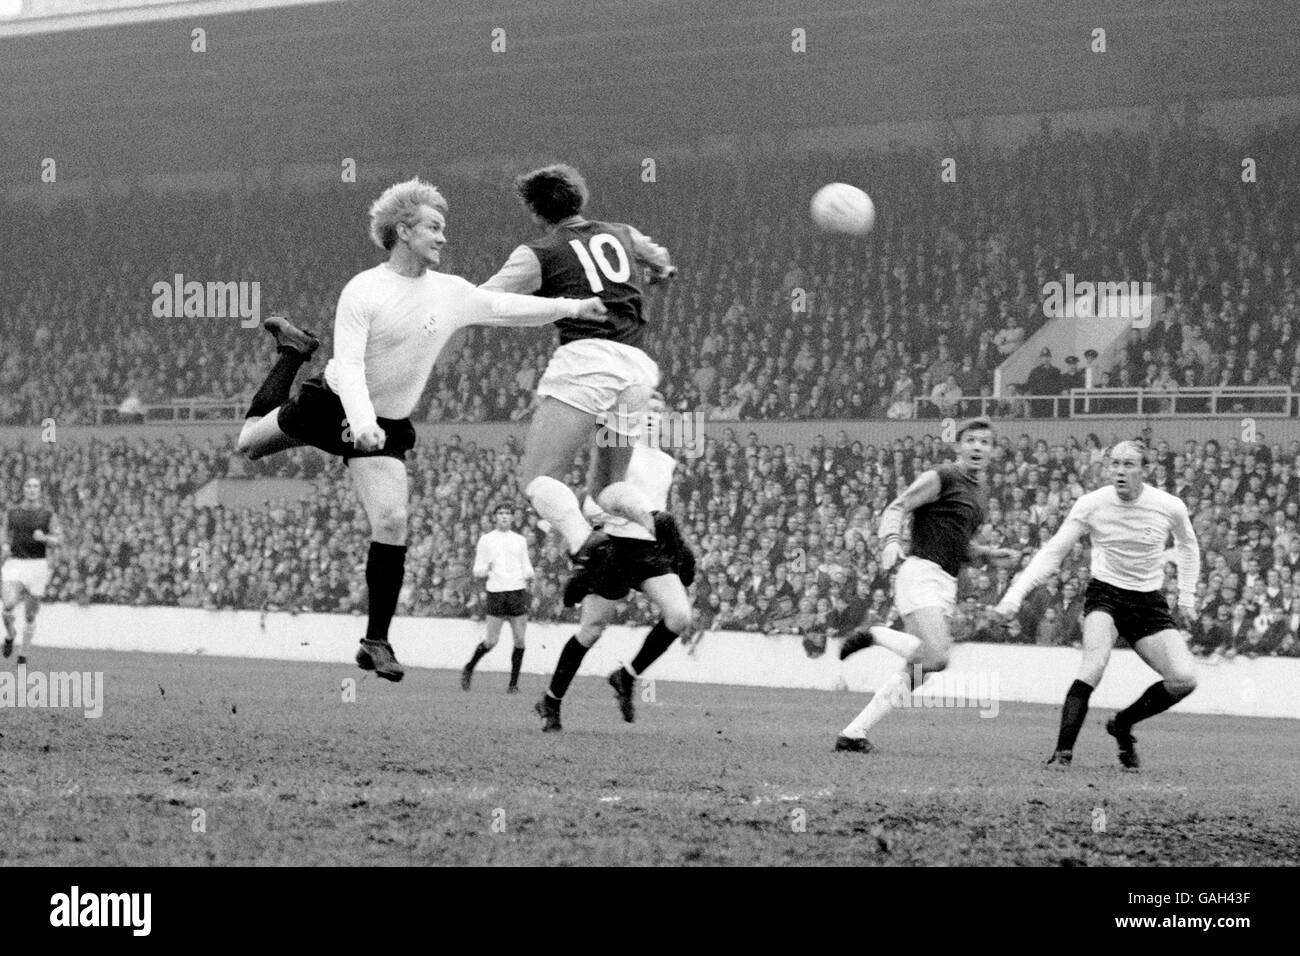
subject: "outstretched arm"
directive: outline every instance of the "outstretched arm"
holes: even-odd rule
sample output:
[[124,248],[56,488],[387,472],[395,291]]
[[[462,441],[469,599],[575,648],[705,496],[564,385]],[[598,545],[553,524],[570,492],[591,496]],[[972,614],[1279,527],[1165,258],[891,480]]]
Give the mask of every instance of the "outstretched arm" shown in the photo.
[[495,291],[473,286],[467,282],[463,302],[463,323],[469,324],[514,327],[538,326],[552,323],[562,319],[575,317],[599,321],[608,313],[598,297],[579,300],[567,298],[548,298]]
[[1028,592],[1057,570],[1065,556],[1088,529],[1077,502],[1059,530],[1033,558],[1025,569],[1015,579],[995,609],[1000,615],[1007,616],[1016,613]]
[[542,276],[540,263],[534,251],[523,244],[516,247],[497,273],[478,287],[489,291],[510,292],[520,294],[530,294],[541,288]]

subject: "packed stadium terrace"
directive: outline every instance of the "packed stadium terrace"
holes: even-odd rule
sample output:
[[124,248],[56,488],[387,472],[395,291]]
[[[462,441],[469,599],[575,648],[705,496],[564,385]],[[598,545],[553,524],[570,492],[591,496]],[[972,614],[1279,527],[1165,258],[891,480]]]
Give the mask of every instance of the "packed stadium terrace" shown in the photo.
[[[250,466],[235,456],[230,439],[202,442],[140,438],[19,448],[0,459],[0,491],[15,501],[24,475],[39,474],[67,531],[67,544],[55,550],[49,599],[76,602],[355,613],[365,610],[361,574],[367,526],[338,464],[304,448]],[[838,434],[799,455],[793,447],[761,446],[747,436],[727,435],[696,459],[682,459],[671,505],[700,557],[695,602],[699,627],[801,635],[809,655],[824,653],[828,637],[849,631],[871,614],[890,621],[889,580],[877,563],[876,521],[891,496],[946,453],[933,437],[867,448]],[[1173,448],[1157,441],[1150,480],[1187,500],[1204,554],[1198,619],[1192,627],[1193,649],[1202,656],[1300,655],[1300,447],[1199,443]],[[420,616],[474,616],[482,614],[482,589],[470,571],[477,536],[490,527],[490,512],[499,501],[521,504],[513,483],[518,447],[484,448],[454,440],[418,446],[412,457],[411,547],[399,613]],[[1024,436],[1003,438],[991,468],[990,543],[1025,549],[1022,563],[1059,525],[1074,499],[1101,482],[1102,442],[1091,435],[1053,448]],[[1016,621],[1003,630],[991,621],[985,608],[1002,594],[1015,568],[968,569],[960,580],[957,639],[1077,645],[1089,552],[1079,544],[1055,578],[1030,596]],[[312,494],[286,507],[230,510],[197,506],[192,495],[211,478],[238,474],[311,479]],[[532,589],[532,614],[538,619],[573,620],[558,599],[569,565],[555,538],[543,535],[521,506],[520,527],[529,533],[537,576]],[[652,623],[652,609],[638,597],[620,609],[625,623]],[[1170,603],[1177,598],[1170,566]]]
[[[1068,273],[1094,281],[1149,280],[1172,300],[1169,317],[1098,379],[1119,387],[1287,383],[1300,390],[1300,300],[1300,217],[1298,131],[1291,125],[1228,142],[1209,131],[1181,128],[1158,140],[1125,134],[1044,133],[1016,149],[998,153],[954,145],[959,180],[941,184],[934,154],[901,149],[842,160],[753,156],[744,160],[663,158],[652,184],[640,181],[640,162],[579,161],[593,186],[592,215],[632,222],[671,248],[681,267],[679,279],[650,293],[648,351],[659,360],[669,401],[719,420],[905,417],[953,371],[963,396],[987,392],[996,366],[1042,323],[1041,289]],[[152,284],[173,279],[260,282],[262,315],[280,310],[328,340],[336,297],[347,279],[379,258],[365,235],[365,213],[380,184],[258,191],[241,196],[137,193],[64,202],[52,211],[11,202],[0,209],[14,240],[0,250],[0,424],[92,422],[98,403],[124,409],[176,399],[249,399],[270,355],[266,336],[234,319],[154,318]],[[435,373],[416,413],[417,421],[520,421],[554,338],[550,331],[475,330],[459,356]],[[447,269],[481,282],[535,229],[510,195],[508,174],[450,179],[431,169],[417,171],[443,186],[451,201]],[[828,179],[860,183],[874,195],[882,218],[869,240],[848,243],[819,237],[808,222],[807,197]],[[1241,157],[1257,160],[1258,183],[1241,183]],[[791,291],[806,291],[806,312],[793,312]]]

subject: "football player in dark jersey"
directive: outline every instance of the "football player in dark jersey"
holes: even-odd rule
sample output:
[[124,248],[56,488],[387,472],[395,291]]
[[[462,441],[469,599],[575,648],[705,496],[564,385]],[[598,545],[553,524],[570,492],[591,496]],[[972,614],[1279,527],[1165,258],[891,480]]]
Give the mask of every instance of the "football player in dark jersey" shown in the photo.
[[[37,477],[28,477],[23,484],[23,501],[4,516],[4,526],[0,534],[0,562],[0,598],[5,635],[2,657],[9,658],[17,646],[17,663],[26,664],[25,649],[34,635],[35,620],[49,577],[47,548],[61,544],[62,536],[57,518],[43,500],[41,483]],[[15,628],[14,611],[20,601],[24,605],[25,621],[21,633]]]
[[873,749],[865,734],[903,698],[918,688],[928,675],[946,669],[952,642],[949,621],[955,606],[958,574],[962,566],[977,559],[1016,559],[1020,553],[1010,548],[990,548],[973,542],[987,516],[987,491],[984,476],[994,444],[994,432],[987,418],[975,418],[959,424],[956,435],[957,463],[940,465],[921,474],[883,513],[878,530],[883,546],[880,562],[883,570],[889,570],[902,556],[900,534],[903,518],[912,514],[912,553],[903,562],[894,581],[895,604],[905,624],[903,632],[874,623],[854,632],[841,646],[841,660],[872,644],[890,649],[904,659],[905,667],[876,692],[866,707],[838,736],[834,750],[867,753]]
[[645,429],[645,416],[659,379],[658,365],[641,349],[645,323],[642,307],[641,269],[652,283],[676,274],[667,251],[630,225],[585,219],[582,213],[588,198],[587,184],[575,168],[554,164],[517,177],[515,190],[536,221],[548,230],[542,238],[517,246],[503,266],[481,288],[543,296],[597,295],[609,311],[601,323],[569,318],[556,323],[560,341],[537,388],[538,403],[531,422],[518,475],[521,488],[538,514],[563,536],[569,553],[579,564],[587,563],[604,536],[596,535],[583,514],[576,494],[563,482],[580,452],[596,443],[599,447],[593,498],[604,490],[602,500],[622,525],[604,530],[614,536],[653,542],[655,521],[644,495],[625,480],[633,447]]

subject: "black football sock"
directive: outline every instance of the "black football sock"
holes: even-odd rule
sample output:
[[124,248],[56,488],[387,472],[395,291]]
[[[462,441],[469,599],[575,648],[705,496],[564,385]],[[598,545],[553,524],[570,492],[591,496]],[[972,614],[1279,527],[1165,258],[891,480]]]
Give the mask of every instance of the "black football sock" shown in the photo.
[[482,641],[476,647],[471,658],[467,664],[464,670],[472,672],[481,659],[489,650]]
[[667,628],[664,622],[660,620],[654,626],[645,638],[642,646],[630,664],[630,672],[639,677],[669,648],[679,635]]
[[562,699],[577,671],[588,649],[579,642],[576,637],[571,637],[563,648],[548,690],[550,696],[557,699]]
[[406,545],[393,545],[372,541],[370,544],[365,573],[369,599],[369,607],[366,640],[388,641],[388,630],[397,606],[403,582]]
[[1149,686],[1135,702],[1116,715],[1116,724],[1122,729],[1130,729],[1139,722],[1166,710],[1192,692],[1190,690],[1174,693],[1168,690],[1163,679]]
[[299,352],[286,348],[279,351],[277,359],[261,386],[252,398],[246,417],[262,417],[288,401],[296,375],[306,360]]
[[1089,698],[1095,688],[1080,680],[1075,679],[1068,691],[1062,709],[1056,750],[1072,751],[1089,708]]
[[511,661],[511,667],[510,686],[517,686],[521,667],[524,654],[524,648],[515,646],[512,650]]

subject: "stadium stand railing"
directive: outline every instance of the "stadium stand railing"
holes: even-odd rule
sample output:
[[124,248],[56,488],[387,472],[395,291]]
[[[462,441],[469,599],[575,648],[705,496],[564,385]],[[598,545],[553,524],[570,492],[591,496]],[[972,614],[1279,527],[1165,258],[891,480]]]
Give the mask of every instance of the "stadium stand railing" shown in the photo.
[[1071,418],[1094,417],[1119,418],[1193,418],[1230,417],[1246,414],[1263,416],[1292,417],[1300,413],[1300,394],[1285,386],[1220,386],[1172,390],[1145,388],[1115,388],[1073,389],[1061,395],[1038,395],[988,396],[947,400],[924,397],[915,399],[915,417],[920,419],[979,415],[991,418]]

